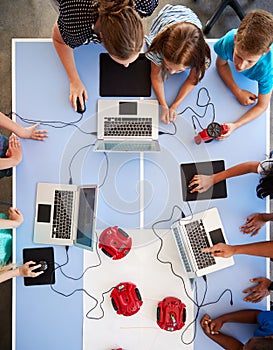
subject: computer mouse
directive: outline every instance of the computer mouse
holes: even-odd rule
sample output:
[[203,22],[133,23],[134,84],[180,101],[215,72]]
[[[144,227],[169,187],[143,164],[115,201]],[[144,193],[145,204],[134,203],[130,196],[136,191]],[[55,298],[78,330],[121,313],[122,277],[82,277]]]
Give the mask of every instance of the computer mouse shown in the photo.
[[193,184],[192,186],[188,186],[187,189],[188,193],[191,193],[192,190],[198,186],[198,184]]
[[37,271],[34,272],[46,271],[48,267],[48,265],[46,261],[42,260],[43,261],[39,261],[38,264],[39,265],[41,265],[41,267],[35,270]]
[[82,108],[79,97],[77,97],[76,106],[77,104],[77,112],[81,114],[83,114],[86,110],[86,108],[84,96],[83,97],[84,108]]

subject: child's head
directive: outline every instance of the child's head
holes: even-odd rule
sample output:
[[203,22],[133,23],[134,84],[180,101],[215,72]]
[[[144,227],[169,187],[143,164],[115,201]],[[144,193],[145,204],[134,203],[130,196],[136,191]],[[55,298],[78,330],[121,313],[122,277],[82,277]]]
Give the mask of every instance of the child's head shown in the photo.
[[273,348],[273,338],[268,337],[253,337],[248,340],[248,342],[244,345],[243,349],[246,350],[272,350]]
[[250,68],[255,65],[262,55],[268,52],[273,41],[273,15],[266,11],[262,10],[255,10],[249,12],[244,18],[241,23],[238,29],[237,33],[235,37],[235,45],[233,58],[235,66],[238,71],[242,71]]
[[99,10],[100,16],[102,43],[112,58],[119,63],[128,66],[128,64],[133,62],[138,56],[143,44],[144,32],[142,22],[140,17],[134,8],[134,1],[132,0],[115,1],[107,0],[101,0]]
[[272,199],[273,197],[273,159],[271,158],[260,164],[262,171],[263,176],[262,176],[256,189],[257,196],[262,199],[268,196]]
[[171,74],[180,72],[188,68],[192,69],[194,68],[196,72],[196,85],[203,77],[206,69],[210,64],[211,59],[209,47],[205,41],[202,32],[198,27],[191,23],[186,22],[183,22],[167,26],[167,27],[155,37],[148,51],[162,54],[163,58],[163,66],[162,64],[163,75],[168,70]]

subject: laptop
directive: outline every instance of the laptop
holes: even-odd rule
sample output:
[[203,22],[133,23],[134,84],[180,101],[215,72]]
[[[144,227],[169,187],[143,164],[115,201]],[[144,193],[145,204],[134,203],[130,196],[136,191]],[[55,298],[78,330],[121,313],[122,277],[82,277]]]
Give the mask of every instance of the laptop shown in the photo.
[[212,186],[208,191],[201,193],[195,192],[190,194],[188,187],[190,181],[194,176],[198,174],[207,175],[211,175],[225,170],[225,165],[224,160],[216,160],[214,161],[209,161],[192,163],[188,163],[180,164],[181,176],[181,180],[183,201],[190,201],[210,199],[218,199],[227,197],[227,192],[226,179]]
[[36,191],[36,208],[34,228],[34,242],[38,243],[60,245],[73,245],[86,249],[93,250],[93,236],[95,228],[97,205],[98,189],[97,185],[85,185],[81,186],[61,184],[43,183],[38,183]]
[[114,100],[100,99],[98,102],[97,127],[97,140],[94,147],[94,151],[109,152],[156,152],[160,151],[160,148],[158,140],[158,132],[159,108],[157,100]]
[[171,228],[185,271],[189,279],[194,279],[195,276],[200,277],[208,274],[228,267],[233,265],[234,261],[233,257],[227,258],[214,257],[209,253],[203,253],[202,248],[209,247],[221,242],[223,243],[227,243],[227,241],[219,213],[217,208],[211,208],[188,217],[185,217],[174,223]]
[[121,97],[147,97],[151,96],[151,83],[150,76],[151,66],[150,61],[146,58],[144,53],[140,53],[137,59],[127,67],[124,66],[116,62],[110,57],[108,53],[100,53],[100,74],[99,78],[100,96],[105,97],[114,97],[112,96]]

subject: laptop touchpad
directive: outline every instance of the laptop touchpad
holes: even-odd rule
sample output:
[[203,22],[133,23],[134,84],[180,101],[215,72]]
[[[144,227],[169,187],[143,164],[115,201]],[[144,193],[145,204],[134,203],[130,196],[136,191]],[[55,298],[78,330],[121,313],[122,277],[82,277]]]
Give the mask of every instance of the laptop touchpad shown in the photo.
[[221,229],[217,229],[209,232],[211,240],[212,240],[213,245],[217,244],[218,243],[226,243]]
[[42,222],[49,223],[50,221],[51,205],[42,204],[38,204],[38,213],[37,222]]

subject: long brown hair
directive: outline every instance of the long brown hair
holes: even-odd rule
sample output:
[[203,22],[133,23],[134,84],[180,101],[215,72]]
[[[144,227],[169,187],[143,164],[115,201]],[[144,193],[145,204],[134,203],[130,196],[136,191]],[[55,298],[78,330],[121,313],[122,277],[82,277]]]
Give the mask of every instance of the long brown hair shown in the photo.
[[144,32],[142,22],[140,16],[136,11],[134,1],[130,0],[119,0],[114,1],[108,0],[101,0],[99,10],[101,26],[102,41],[107,51],[112,55],[120,59],[126,60],[131,56],[141,50],[143,44]]
[[[191,23],[185,22],[181,22],[172,25],[166,26],[153,40],[147,52],[153,52],[162,54],[164,59],[176,65],[183,65],[190,68],[194,68],[196,72],[196,85],[204,76],[206,68],[208,68],[211,62],[211,58],[210,49],[205,40],[201,30],[198,27]],[[167,76],[167,71],[164,65],[164,60],[162,66],[162,73],[164,78]]]

